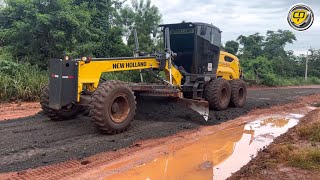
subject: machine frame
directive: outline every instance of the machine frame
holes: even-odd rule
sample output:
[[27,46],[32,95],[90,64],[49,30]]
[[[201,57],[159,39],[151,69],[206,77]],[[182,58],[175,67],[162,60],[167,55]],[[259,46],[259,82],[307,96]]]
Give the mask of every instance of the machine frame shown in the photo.
[[[246,91],[246,87],[244,82],[240,80],[242,73],[239,62],[237,57],[226,52],[220,51],[221,31],[214,26],[202,23],[180,23],[180,24],[161,25],[164,35],[165,49],[164,53],[149,53],[153,55],[141,55],[136,32],[134,32],[136,49],[134,51],[134,57],[98,58],[83,57],[80,59],[71,59],[67,56],[63,59],[54,59],[50,60],[50,77],[49,86],[45,88],[41,98],[41,104],[43,109],[53,120],[60,119],[67,119],[73,117],[82,108],[89,108],[90,114],[93,118],[96,125],[103,131],[109,134],[119,133],[125,130],[133,118],[136,108],[135,95],[160,96],[172,97],[176,98],[178,102],[196,111],[207,120],[209,116],[209,108],[220,110],[227,108],[229,104],[236,107],[241,107],[245,104]],[[140,72],[146,71],[161,82],[157,84],[144,82],[141,75],[141,83],[126,83],[119,81],[109,80],[101,83],[102,73],[127,71],[136,70]],[[182,46],[178,52],[173,52],[171,46],[171,38],[184,42],[190,40],[194,43],[194,47],[185,52]],[[185,60],[183,57],[187,52],[190,69],[186,71],[182,66]],[[167,78],[163,78],[154,73],[154,70],[165,72]],[[173,31],[169,31],[171,27]],[[183,33],[187,33],[186,37]]]

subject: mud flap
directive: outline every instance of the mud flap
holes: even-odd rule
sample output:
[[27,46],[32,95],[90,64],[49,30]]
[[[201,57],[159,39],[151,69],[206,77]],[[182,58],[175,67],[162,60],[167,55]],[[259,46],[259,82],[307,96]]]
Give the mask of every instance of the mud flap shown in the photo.
[[177,103],[193,110],[200,114],[205,120],[206,121],[208,121],[209,117],[209,103],[206,101],[202,101],[189,99],[183,98],[177,98]]
[[49,71],[50,75],[49,86],[49,106],[50,108],[58,110],[67,105],[77,102],[78,74],[78,66],[76,61],[72,61],[72,60],[67,61],[59,59],[51,59],[49,62]]

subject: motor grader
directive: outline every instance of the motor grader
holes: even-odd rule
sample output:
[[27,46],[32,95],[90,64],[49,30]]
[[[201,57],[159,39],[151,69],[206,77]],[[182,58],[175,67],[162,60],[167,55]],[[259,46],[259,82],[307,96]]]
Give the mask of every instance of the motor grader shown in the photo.
[[[94,124],[105,133],[110,134],[120,133],[127,129],[134,117],[136,109],[136,96],[160,96],[169,97],[177,100],[176,102],[185,105],[201,114],[207,121],[209,113],[209,108],[215,110],[225,110],[228,106],[239,107],[244,106],[246,99],[246,85],[242,78],[242,74],[238,58],[231,54],[221,51],[221,31],[215,26],[203,23],[180,23],[178,24],[168,24],[160,26],[164,38],[164,52],[142,53],[139,49],[137,36],[135,32],[136,47],[133,57],[99,58],[84,57],[77,59],[72,59],[67,56],[63,59],[52,59],[49,63],[49,70],[50,76],[49,85],[45,87],[41,96],[41,103],[43,111],[53,120],[63,120],[72,118],[82,111],[87,108]],[[128,71],[135,70],[141,73],[147,73],[159,82],[157,83],[146,83],[141,75],[141,83],[124,82],[110,79],[102,82],[101,77],[103,73]],[[158,75],[161,71],[165,72],[165,77]]]

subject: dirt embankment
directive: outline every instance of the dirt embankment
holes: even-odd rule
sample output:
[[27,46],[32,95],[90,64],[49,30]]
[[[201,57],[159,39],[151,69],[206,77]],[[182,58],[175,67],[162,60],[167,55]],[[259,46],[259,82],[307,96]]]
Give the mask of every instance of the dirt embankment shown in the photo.
[[[299,125],[291,129],[285,134],[279,137],[267,148],[259,152],[256,158],[253,159],[250,163],[243,167],[231,177],[228,179],[233,180],[245,179],[246,180],[254,180],[258,179],[265,180],[276,180],[287,179],[298,180],[305,179],[307,180],[320,179],[320,107],[310,113],[301,120]],[[318,100],[320,103],[320,98]]]

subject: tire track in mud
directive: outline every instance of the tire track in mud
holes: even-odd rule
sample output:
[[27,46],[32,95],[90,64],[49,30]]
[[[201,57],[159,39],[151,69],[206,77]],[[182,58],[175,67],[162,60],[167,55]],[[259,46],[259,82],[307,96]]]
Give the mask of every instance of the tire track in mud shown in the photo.
[[209,122],[201,121],[199,115],[174,103],[161,98],[142,98],[138,99],[138,105],[137,114],[130,128],[126,132],[119,134],[110,136],[101,134],[90,121],[90,118],[81,116],[75,119],[69,121],[55,122],[51,121],[40,113],[34,116],[20,119],[0,122],[0,172],[20,171],[25,169],[54,164],[68,160],[77,160],[102,152],[111,151],[115,151],[121,148],[128,147],[140,140],[169,136],[187,129],[194,129],[202,125],[214,125],[243,115],[253,109],[270,107],[271,106],[290,102],[298,97],[310,95],[316,93],[320,93],[320,88],[312,88],[308,89],[277,89],[249,90],[247,105],[243,108],[231,108],[227,110],[218,112],[210,112]]

